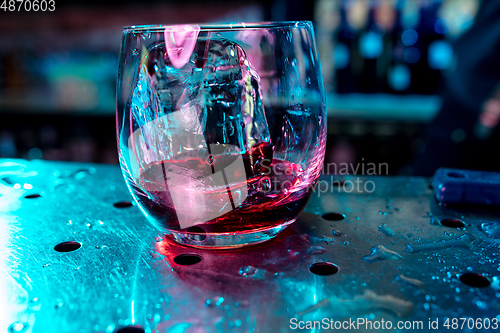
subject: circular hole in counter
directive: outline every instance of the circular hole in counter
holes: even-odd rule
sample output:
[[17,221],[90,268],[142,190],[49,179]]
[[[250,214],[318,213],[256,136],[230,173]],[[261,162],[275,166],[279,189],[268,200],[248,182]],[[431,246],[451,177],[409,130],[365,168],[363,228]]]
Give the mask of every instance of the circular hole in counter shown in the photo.
[[123,327],[114,332],[116,333],[143,333],[146,331],[140,326],[127,326],[129,327]]
[[41,197],[41,195],[39,194],[32,194],[24,196],[25,199],[32,199]]
[[192,265],[199,263],[202,259],[201,255],[191,253],[187,253],[185,254],[181,254],[175,257],[174,260],[176,264],[185,266]]
[[338,266],[329,262],[319,262],[312,264],[309,268],[310,272],[316,275],[319,275],[324,276],[336,274],[339,270]]
[[64,242],[57,244],[58,245],[54,246],[54,250],[58,252],[72,252],[78,250],[82,245],[81,243],[74,241],[66,241],[68,242]]
[[345,219],[345,215],[343,214],[332,212],[324,214],[322,216],[323,219],[331,221],[339,221]]
[[464,273],[459,278],[461,282],[469,286],[474,287],[482,288],[490,286],[491,282],[488,278],[480,274],[476,273]]
[[122,202],[118,202],[114,204],[114,207],[119,208],[127,208],[132,206],[133,204],[129,201],[120,201]]
[[441,220],[440,223],[441,225],[452,228],[463,228],[467,225],[464,222],[458,219],[448,218]]

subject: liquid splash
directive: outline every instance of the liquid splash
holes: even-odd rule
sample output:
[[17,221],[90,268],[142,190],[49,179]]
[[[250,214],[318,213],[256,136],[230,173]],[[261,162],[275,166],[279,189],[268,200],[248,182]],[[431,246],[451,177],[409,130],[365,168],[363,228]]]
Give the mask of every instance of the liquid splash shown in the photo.
[[389,250],[382,245],[379,245],[372,248],[372,253],[369,255],[362,257],[365,262],[371,263],[383,260],[390,260],[401,259],[402,257],[400,254],[394,251]]
[[328,308],[337,309],[336,313],[339,317],[345,314],[349,314],[363,310],[367,310],[380,309],[394,314],[400,317],[408,316],[412,311],[414,306],[412,302],[408,301],[389,295],[379,295],[371,290],[365,290],[363,294],[354,296],[354,299],[340,299],[336,297],[331,297],[323,300],[308,308],[296,314],[302,316],[318,309],[328,307]]
[[410,253],[414,253],[426,251],[431,251],[448,248],[467,248],[471,249],[473,245],[473,242],[476,238],[472,234],[467,233],[463,235],[453,239],[438,241],[430,243],[418,244],[406,244],[407,248],[406,252]]
[[426,293],[424,288],[425,284],[423,281],[416,279],[407,277],[401,274],[397,278],[397,280],[399,280],[407,284],[415,286],[421,289],[424,294],[426,294]]
[[249,265],[250,266],[245,266],[240,268],[239,270],[239,274],[243,276],[251,276],[257,273],[258,271],[258,269],[254,267]]
[[484,232],[487,235],[495,239],[500,239],[500,225],[499,223],[495,221],[496,222],[486,222],[481,224],[480,230]]
[[378,230],[386,236],[388,237],[392,237],[395,236],[395,232],[389,227],[384,225],[385,226],[379,226]]
[[189,323],[177,323],[168,329],[168,332],[177,333],[184,333],[192,325]]
[[207,299],[205,303],[205,307],[216,307],[221,306],[225,299],[223,297],[217,296],[211,299]]
[[26,332],[29,328],[29,324],[26,322],[15,322],[9,326],[8,331],[10,333],[22,333]]
[[324,248],[320,246],[314,246],[310,248],[309,248],[306,253],[309,255],[314,255],[323,254],[327,252],[328,251]]

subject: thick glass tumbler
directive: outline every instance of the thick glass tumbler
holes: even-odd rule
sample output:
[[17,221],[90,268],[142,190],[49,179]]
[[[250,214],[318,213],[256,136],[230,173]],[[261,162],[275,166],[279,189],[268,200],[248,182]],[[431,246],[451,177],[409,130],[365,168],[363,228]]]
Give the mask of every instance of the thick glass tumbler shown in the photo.
[[207,248],[226,248],[243,246],[268,240],[294,221],[305,206],[321,172],[325,150],[326,120],[325,95],[312,24],[308,22],[273,22],[202,25],[154,26],[132,26],[124,29],[119,65],[117,93],[117,138],[120,163],[125,180],[136,202],[150,222],[166,235],[185,245]]

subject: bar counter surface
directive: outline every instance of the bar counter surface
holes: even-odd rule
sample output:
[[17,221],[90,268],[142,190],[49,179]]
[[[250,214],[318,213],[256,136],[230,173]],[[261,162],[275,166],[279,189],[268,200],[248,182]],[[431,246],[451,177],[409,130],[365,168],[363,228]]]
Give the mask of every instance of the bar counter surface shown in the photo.
[[274,332],[346,330],[368,332],[395,331],[493,331],[500,326],[500,280],[499,276],[500,208],[440,205],[433,196],[429,178],[367,176],[322,176],[315,192],[298,220],[273,240],[237,250],[205,250],[181,246],[167,239],[162,239],[133,202],[118,166],[59,162],[0,159],[0,332]]

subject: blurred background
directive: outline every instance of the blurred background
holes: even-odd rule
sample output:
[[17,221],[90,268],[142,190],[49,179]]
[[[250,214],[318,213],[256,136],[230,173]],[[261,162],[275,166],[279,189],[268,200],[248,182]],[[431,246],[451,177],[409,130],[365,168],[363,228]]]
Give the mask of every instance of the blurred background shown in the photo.
[[[122,30],[124,26],[146,24],[168,24],[202,22],[284,20],[311,20],[314,24],[327,95],[328,119],[327,163],[388,163],[390,174],[419,174],[412,164],[426,149],[425,128],[436,116],[441,108],[444,82],[456,65],[453,45],[473,24],[480,4],[480,0],[261,0],[240,2],[219,0],[215,1],[169,0],[144,2],[123,0],[83,1],[62,2],[56,0],[54,12],[11,12],[0,9],[0,147],[0,157],[112,163],[118,163],[115,134],[115,85]],[[454,142],[464,141],[465,133],[454,131],[449,139]]]

